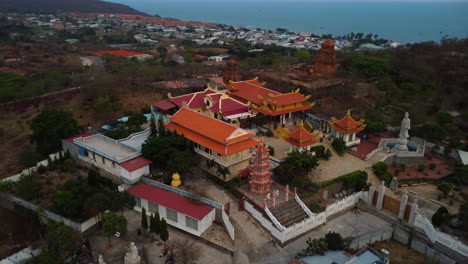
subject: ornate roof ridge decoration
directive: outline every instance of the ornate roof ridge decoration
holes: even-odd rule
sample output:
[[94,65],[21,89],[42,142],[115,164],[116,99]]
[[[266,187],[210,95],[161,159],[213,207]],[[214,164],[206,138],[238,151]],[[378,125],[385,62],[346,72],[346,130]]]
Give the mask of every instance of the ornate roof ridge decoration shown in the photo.
[[361,119],[357,121],[351,116],[351,111],[349,108],[346,114],[343,118],[339,119],[335,118],[337,117],[332,117],[330,122],[329,123],[331,127],[332,128],[337,131],[344,133],[354,133],[362,131],[366,126],[366,124],[364,124],[365,120],[366,119]]

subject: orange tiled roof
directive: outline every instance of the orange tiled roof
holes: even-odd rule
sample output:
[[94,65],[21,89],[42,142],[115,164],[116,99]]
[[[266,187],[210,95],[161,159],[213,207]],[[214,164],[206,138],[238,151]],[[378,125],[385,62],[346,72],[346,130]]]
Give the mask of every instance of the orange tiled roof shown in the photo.
[[320,141],[320,139],[317,133],[311,133],[305,129],[302,123],[298,125],[298,126],[295,130],[291,131],[291,132],[285,140],[291,144],[296,145],[294,146],[305,147],[314,144]]
[[165,127],[173,132],[175,130],[178,134],[182,135],[192,141],[208,148],[221,154],[230,155],[246,149],[250,148],[259,144],[259,141],[251,138],[254,134],[219,120],[209,117],[187,108],[181,108],[175,115],[169,118],[170,122]]
[[343,118],[339,120],[334,117],[332,117],[332,121],[330,123],[330,127],[336,131],[347,134],[353,134],[361,131],[367,126],[364,123],[365,120],[361,119],[362,120],[357,121],[352,118],[350,110],[348,110],[347,114]]

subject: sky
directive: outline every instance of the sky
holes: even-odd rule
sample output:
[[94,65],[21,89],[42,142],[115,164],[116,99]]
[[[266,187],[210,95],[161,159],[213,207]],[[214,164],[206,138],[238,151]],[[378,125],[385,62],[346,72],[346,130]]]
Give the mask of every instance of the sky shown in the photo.
[[[118,0],[117,2],[124,2],[129,4],[133,3],[142,2],[156,2],[154,3],[161,2],[252,2],[309,2],[376,2],[374,3],[381,2],[468,2],[468,0]],[[105,0],[108,1],[113,2],[113,0]]]

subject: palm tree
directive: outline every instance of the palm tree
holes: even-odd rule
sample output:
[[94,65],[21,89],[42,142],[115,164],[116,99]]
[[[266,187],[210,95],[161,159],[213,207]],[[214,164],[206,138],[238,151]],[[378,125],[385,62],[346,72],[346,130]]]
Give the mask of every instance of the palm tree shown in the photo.
[[217,171],[218,175],[224,176],[223,177],[224,181],[226,179],[226,175],[231,175],[231,174],[228,168],[220,166],[218,166]]

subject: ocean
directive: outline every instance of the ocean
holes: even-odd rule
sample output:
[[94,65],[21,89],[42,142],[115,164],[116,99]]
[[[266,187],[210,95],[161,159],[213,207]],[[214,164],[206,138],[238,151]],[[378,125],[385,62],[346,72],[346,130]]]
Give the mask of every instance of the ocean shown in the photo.
[[252,28],[275,29],[279,27],[298,32],[307,32],[319,34],[345,35],[351,32],[357,33],[359,32],[376,34],[380,37],[403,43],[412,43],[426,41],[439,41],[444,37],[468,38],[468,1],[416,2],[407,1],[397,2],[355,2],[350,0],[341,2],[331,1],[326,2],[294,1],[270,1],[254,0],[250,1],[242,0],[238,1],[224,0],[213,1],[181,0],[152,0],[107,0],[114,2],[123,3],[143,12],[153,15],[157,14],[163,17],[169,17],[184,20],[219,23],[230,25]]

